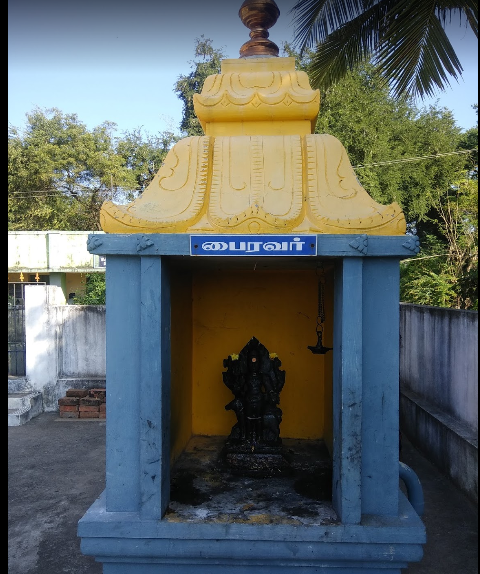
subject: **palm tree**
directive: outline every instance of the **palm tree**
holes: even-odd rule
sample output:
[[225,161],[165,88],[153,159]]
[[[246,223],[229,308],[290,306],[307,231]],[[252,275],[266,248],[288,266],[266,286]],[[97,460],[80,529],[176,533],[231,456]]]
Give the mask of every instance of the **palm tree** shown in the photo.
[[387,82],[394,97],[409,96],[422,98],[434,95],[437,90],[444,90],[449,85],[449,77],[456,79],[462,74],[463,68],[445,32],[445,28],[454,16],[459,16],[459,23],[471,28],[478,39],[478,0],[298,0],[290,12],[294,14],[295,38],[293,45],[302,55],[311,50],[310,77],[313,87],[326,89],[362,61],[371,60],[380,76]]

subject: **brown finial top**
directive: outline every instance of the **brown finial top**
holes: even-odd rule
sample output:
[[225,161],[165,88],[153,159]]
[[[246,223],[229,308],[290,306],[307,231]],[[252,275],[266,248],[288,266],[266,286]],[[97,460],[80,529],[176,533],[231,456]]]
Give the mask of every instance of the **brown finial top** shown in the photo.
[[279,52],[278,46],[270,40],[268,40],[269,34],[267,30],[275,24],[280,14],[280,10],[274,0],[244,0],[239,11],[239,16],[243,24],[251,30],[250,35],[250,40],[241,46],[240,51],[240,57],[255,57],[278,56]]

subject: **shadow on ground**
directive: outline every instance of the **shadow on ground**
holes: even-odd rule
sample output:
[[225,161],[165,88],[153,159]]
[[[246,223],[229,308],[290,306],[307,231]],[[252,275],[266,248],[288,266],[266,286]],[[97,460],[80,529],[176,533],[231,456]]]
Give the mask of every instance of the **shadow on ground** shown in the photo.
[[[57,413],[43,413],[23,425],[8,428],[8,574],[102,574],[102,565],[89,556],[84,556],[80,551],[80,540],[77,536],[77,522],[105,488],[105,438],[106,422],[97,420],[59,419]],[[427,541],[422,562],[410,564],[404,574],[478,574],[478,506],[474,504],[412,446],[406,437],[402,437],[401,460],[415,471],[423,486],[425,502],[424,522],[427,530]]]

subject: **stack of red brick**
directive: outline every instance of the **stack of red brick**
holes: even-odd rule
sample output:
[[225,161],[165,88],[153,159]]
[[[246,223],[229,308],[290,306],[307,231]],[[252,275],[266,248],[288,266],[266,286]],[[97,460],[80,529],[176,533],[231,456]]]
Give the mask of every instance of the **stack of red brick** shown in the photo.
[[106,389],[67,389],[65,397],[58,399],[59,411],[60,417],[65,418],[100,419],[106,419]]

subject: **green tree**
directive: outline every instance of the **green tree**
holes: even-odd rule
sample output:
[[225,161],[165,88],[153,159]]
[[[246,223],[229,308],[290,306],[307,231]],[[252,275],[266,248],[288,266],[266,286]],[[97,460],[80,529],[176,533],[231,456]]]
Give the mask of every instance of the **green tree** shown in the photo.
[[[478,127],[461,133],[450,110],[434,106],[419,110],[408,96],[393,97],[372,63],[367,61],[359,64],[327,89],[321,87],[321,106],[315,132],[335,135],[345,147],[360,182],[376,201],[384,203],[398,202],[404,211],[409,231],[419,234],[422,248],[419,255],[401,266],[401,297],[404,302],[478,309],[477,277],[478,273],[478,158],[470,151],[478,146]],[[67,182],[87,196],[89,180],[66,179],[66,162],[57,162],[70,148],[71,162],[76,167],[82,157],[87,167],[91,147],[95,149],[97,130],[90,134],[75,116],[64,116],[55,109],[57,122],[48,130],[48,118],[40,112],[33,116],[29,132],[21,137],[14,129],[9,135],[9,229],[96,229],[79,226],[73,193],[65,193]],[[98,210],[103,200],[132,189],[142,191],[154,175],[170,146],[178,138],[167,132],[156,138],[144,138],[140,130],[128,134],[122,139],[111,139],[112,124],[105,123],[98,129],[106,148],[97,152],[113,158],[120,175],[112,177],[113,169],[105,170],[102,182],[104,195],[95,196],[97,213],[90,221],[98,222]],[[179,77],[174,89],[184,104],[181,128],[186,135],[203,135],[193,107],[193,94],[201,91],[206,77],[220,71],[222,52],[213,48],[210,39],[196,39],[195,58],[191,75]],[[297,68],[309,71],[313,52],[307,49],[301,57],[287,43],[283,47],[284,55],[295,56]],[[17,192],[36,189],[56,192],[45,193],[32,205],[32,197]],[[57,125],[60,120],[65,121],[65,138]],[[78,170],[78,174],[96,174],[93,161],[92,172]],[[77,132],[82,136],[76,140]]]
[[97,272],[98,273],[86,273],[85,288],[83,292],[76,294],[72,302],[77,305],[106,305],[106,289],[105,274]]
[[[155,136],[144,134],[140,128],[133,131],[125,133],[122,138],[117,140],[116,151],[124,160],[124,167],[131,171],[135,181],[135,192],[142,193],[154,177],[160,167],[172,145],[180,139],[179,136],[170,131],[165,131]],[[134,199],[130,195],[127,200]]]
[[[359,180],[371,196],[381,204],[397,201],[404,211],[409,233],[415,233],[420,237],[421,251],[418,257],[406,260],[401,267],[401,301],[422,304],[475,309],[478,298],[476,289],[477,281],[478,241],[476,208],[478,196],[477,169],[478,161],[476,149],[478,145],[478,128],[473,128],[464,133],[457,125],[450,110],[433,106],[419,110],[407,96],[394,98],[376,73],[373,64],[366,62],[360,64],[328,89],[321,89],[321,104],[315,132],[334,134],[344,145]],[[308,72],[311,52],[307,51],[301,57],[286,43],[283,47],[285,54],[296,58],[297,67]]]
[[[478,151],[467,155],[463,172],[459,170],[457,180],[453,180],[446,190],[439,190],[420,226],[420,232],[422,248],[420,254],[415,258],[402,262],[401,275],[401,294],[403,300],[414,303],[478,310]],[[478,128],[473,128],[465,133],[459,147],[478,145]]]
[[[360,182],[375,200],[383,204],[398,202],[404,211],[407,221],[415,231],[429,211],[438,194],[438,189],[446,190],[451,182],[458,179],[458,173],[464,171],[467,154],[457,153],[461,146],[463,150],[468,147],[462,143],[465,139],[450,110],[433,105],[421,110],[407,97],[394,98],[387,87],[378,76],[372,63],[366,62],[360,64],[328,89],[320,89],[320,109],[314,133],[328,133],[338,138],[344,146]],[[286,54],[296,58],[298,68],[309,71],[311,53],[307,51],[302,57],[289,45],[284,43],[283,49]],[[474,146],[473,138],[469,145]]]
[[193,94],[201,92],[204,83],[207,77],[214,74],[220,73],[221,67],[221,61],[225,56],[221,49],[214,49],[212,46],[212,41],[201,36],[195,39],[195,59],[189,62],[192,68],[190,75],[180,75],[175,84],[174,90],[178,97],[183,103],[182,120],[180,126],[181,131],[188,136],[192,136],[205,135],[199,121],[195,114],[193,102]]
[[160,165],[176,136],[169,132],[144,139],[140,130],[129,133],[122,139],[115,136],[116,124],[106,122],[90,131],[78,118],[76,114],[65,114],[55,108],[43,110],[36,107],[27,117],[27,128],[22,132],[11,125],[8,135],[8,225],[10,230],[100,230],[99,215],[101,206],[106,199],[121,202],[130,200],[144,189]]
[[27,116],[28,122],[25,132],[21,133],[15,128],[9,128],[9,146],[8,161],[9,229],[45,230],[52,229],[94,230],[99,229],[99,209],[105,199],[114,198],[119,186],[130,188],[134,185],[133,174],[122,165],[122,158],[115,153],[111,133],[115,125],[107,122],[89,132],[75,114],[65,114],[54,108],[43,111],[37,108]]
[[456,79],[461,75],[463,68],[445,32],[445,27],[453,17],[458,17],[459,25],[469,26],[478,38],[478,2],[474,0],[456,0],[449,2],[437,0],[297,0],[291,11],[294,15],[293,22],[296,27],[294,45],[302,54],[308,47],[314,51],[310,67],[311,86],[327,89],[362,62],[373,60],[376,72],[389,86],[394,96],[408,95],[421,97],[434,95],[437,89],[444,90],[449,84],[449,77]]

